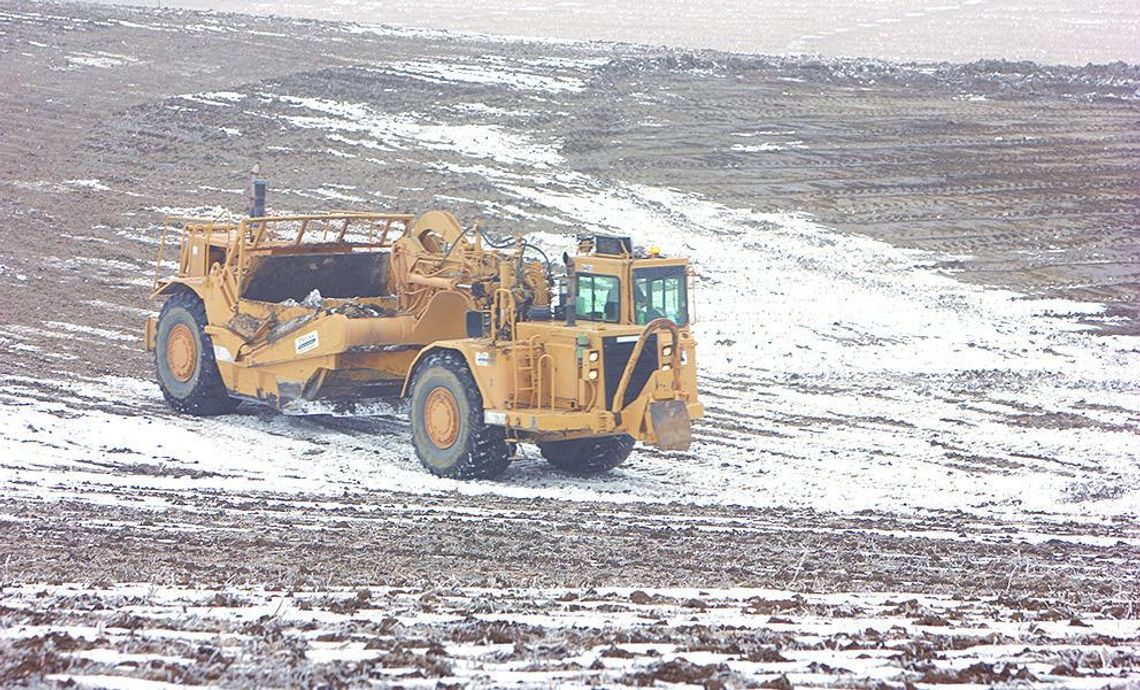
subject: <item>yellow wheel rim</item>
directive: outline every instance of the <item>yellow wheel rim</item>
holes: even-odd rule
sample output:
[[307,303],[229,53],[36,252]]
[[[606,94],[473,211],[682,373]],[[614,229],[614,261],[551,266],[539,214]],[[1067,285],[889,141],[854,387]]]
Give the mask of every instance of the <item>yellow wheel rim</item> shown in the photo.
[[442,449],[450,448],[458,438],[460,426],[460,414],[458,402],[453,394],[447,388],[437,387],[430,392],[425,400],[424,415],[427,433],[433,444]]
[[194,334],[186,324],[177,324],[170,331],[167,339],[166,350],[166,358],[170,372],[177,381],[185,383],[192,378],[197,364],[197,342]]

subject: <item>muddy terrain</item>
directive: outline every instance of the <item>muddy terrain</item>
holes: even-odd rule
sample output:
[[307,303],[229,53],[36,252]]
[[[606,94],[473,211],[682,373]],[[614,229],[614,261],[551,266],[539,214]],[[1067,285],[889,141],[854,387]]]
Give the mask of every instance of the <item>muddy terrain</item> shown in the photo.
[[[917,66],[866,60],[783,58],[609,44],[511,40],[408,29],[191,12],[0,0],[0,416],[0,685],[71,687],[456,685],[499,686],[687,684],[706,687],[1121,686],[1140,680],[1140,465],[1139,291],[1140,68],[1121,64],[1077,68],[993,61]],[[269,178],[272,211],[445,208],[498,234],[524,230],[559,253],[575,232],[618,231],[693,259],[702,397],[708,411],[687,454],[641,449],[609,476],[583,479],[558,473],[526,449],[500,480],[463,483],[431,477],[415,461],[399,404],[360,418],[285,417],[253,405],[214,420],[180,418],[163,407],[140,338],[164,215],[240,213],[253,163]]]

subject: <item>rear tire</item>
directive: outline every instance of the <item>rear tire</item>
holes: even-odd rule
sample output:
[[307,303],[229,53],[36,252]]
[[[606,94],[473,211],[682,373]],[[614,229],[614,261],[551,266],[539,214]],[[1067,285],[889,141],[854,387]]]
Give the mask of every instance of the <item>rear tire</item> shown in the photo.
[[204,331],[207,321],[204,304],[196,294],[186,288],[172,295],[165,303],[160,313],[156,331],[155,364],[158,383],[169,406],[177,412],[200,416],[209,416],[230,413],[238,406],[238,401],[230,397],[217,367],[211,338]]
[[482,395],[461,354],[448,350],[429,354],[417,368],[411,386],[411,422],[413,442],[417,456],[425,468],[437,476],[459,479],[492,478],[501,475],[510,464],[511,456],[503,428],[484,424]]
[[541,442],[537,444],[542,454],[550,464],[561,470],[578,475],[589,475],[607,472],[622,464],[631,454],[635,441],[630,435],[621,435],[547,442]]

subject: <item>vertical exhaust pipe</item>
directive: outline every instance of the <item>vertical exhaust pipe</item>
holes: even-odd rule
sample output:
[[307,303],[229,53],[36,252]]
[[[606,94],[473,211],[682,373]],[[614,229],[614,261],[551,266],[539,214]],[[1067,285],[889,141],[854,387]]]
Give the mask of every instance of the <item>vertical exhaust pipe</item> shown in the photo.
[[253,199],[250,214],[251,217],[264,217],[266,206],[266,195],[267,181],[262,179],[253,179]]
[[566,266],[567,282],[567,298],[565,306],[565,322],[567,326],[572,327],[576,325],[576,307],[578,280],[575,270],[574,261],[567,253],[563,253],[563,258]]

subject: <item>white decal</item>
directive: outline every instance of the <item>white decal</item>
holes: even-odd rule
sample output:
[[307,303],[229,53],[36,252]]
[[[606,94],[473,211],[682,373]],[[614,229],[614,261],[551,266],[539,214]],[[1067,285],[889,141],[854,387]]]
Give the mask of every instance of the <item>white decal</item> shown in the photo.
[[301,354],[317,348],[319,345],[319,338],[318,333],[315,331],[296,338],[295,343],[295,350],[297,354]]
[[484,420],[485,424],[492,425],[505,426],[507,422],[507,414],[503,412],[488,411],[484,412]]
[[214,345],[213,348],[215,359],[216,361],[229,362],[233,362],[233,357],[230,351],[226,347],[218,345]]
[[588,273],[593,272],[594,268],[592,264],[583,264],[579,270]]
[[641,337],[637,335],[631,335],[629,336],[621,336],[616,338],[616,342],[619,343],[635,342]]
[[477,352],[475,355],[475,361],[477,366],[492,366],[492,361],[491,354],[488,352]]

